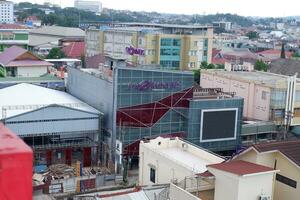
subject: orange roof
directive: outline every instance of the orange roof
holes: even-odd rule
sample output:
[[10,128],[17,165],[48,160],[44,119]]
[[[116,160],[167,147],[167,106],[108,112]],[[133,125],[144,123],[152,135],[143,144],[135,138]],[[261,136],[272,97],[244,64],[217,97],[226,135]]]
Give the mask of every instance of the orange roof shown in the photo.
[[0,29],[29,29],[26,27],[21,25],[15,24],[0,24]]
[[[273,54],[280,55],[281,54],[281,50],[275,49],[270,49],[268,50],[267,50],[259,52],[259,54],[264,55],[268,55]],[[288,51],[285,51],[285,53],[287,57],[291,57],[293,53]]]
[[216,164],[209,165],[206,167],[208,167],[231,173],[241,176],[246,175],[260,173],[265,172],[269,172],[274,171],[274,169],[260,165],[244,161],[238,160],[234,160],[236,161],[232,161]]

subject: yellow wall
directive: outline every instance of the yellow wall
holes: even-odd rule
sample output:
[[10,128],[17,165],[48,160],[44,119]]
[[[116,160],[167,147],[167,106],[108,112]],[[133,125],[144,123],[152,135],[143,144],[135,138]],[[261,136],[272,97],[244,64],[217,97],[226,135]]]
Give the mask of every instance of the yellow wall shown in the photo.
[[254,150],[250,150],[250,151],[238,156],[236,159],[241,160],[243,160],[251,162],[255,161],[256,164],[259,164],[267,166],[273,168],[274,166],[275,160],[277,160],[276,165],[276,169],[280,170],[279,174],[287,177],[296,181],[297,181],[297,187],[296,189],[280,182],[279,181],[275,181],[274,195],[274,200],[299,200],[300,198],[300,167],[295,165],[279,152],[269,153],[265,153],[259,154],[255,151]]

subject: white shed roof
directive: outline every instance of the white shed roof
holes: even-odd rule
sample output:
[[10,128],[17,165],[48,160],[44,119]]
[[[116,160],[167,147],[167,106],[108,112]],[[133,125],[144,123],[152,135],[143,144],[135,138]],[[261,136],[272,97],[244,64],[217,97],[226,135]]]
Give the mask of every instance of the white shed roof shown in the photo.
[[72,108],[80,110],[97,114],[100,113],[99,111],[85,103],[67,93],[60,91],[46,88],[30,84],[24,83],[16,85],[4,88],[5,89],[0,89],[0,119],[8,118],[11,117],[28,112],[54,104]]

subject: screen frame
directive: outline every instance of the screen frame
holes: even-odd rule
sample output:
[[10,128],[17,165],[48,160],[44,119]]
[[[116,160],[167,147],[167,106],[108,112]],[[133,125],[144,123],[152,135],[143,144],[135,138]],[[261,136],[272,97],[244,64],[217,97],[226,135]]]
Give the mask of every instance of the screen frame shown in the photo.
[[[225,108],[223,109],[202,109],[201,111],[201,115],[200,132],[200,141],[201,143],[208,142],[227,141],[232,140],[236,140],[237,136],[237,130],[238,112],[239,108]],[[235,111],[235,122],[234,137],[227,138],[211,139],[203,139],[203,125],[204,113],[207,112],[220,112],[223,111]]]

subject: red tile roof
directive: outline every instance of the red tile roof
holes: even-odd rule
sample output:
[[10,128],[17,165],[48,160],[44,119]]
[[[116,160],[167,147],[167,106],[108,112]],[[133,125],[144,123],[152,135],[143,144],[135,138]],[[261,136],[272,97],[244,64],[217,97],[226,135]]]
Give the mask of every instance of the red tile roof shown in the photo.
[[37,16],[29,16],[25,19],[28,21],[38,21],[39,19],[38,20]]
[[21,25],[15,24],[0,24],[0,29],[27,29],[27,27]]
[[99,68],[99,64],[101,63],[104,64],[105,62],[105,58],[104,54],[99,54],[89,57],[86,58],[86,66],[89,68],[97,68],[97,69]]
[[297,165],[300,166],[300,140],[295,140],[293,141],[287,141],[277,142],[265,143],[254,145],[252,146],[259,152],[265,152],[274,151],[278,151],[285,155],[287,157]]
[[80,58],[81,56],[85,54],[85,43],[83,42],[73,42],[71,43],[67,46],[63,47],[63,49],[62,49],[67,57],[70,58]]
[[[280,58],[281,52],[281,50],[275,49],[272,49],[268,50],[262,51],[257,54],[265,56],[271,55],[278,56],[276,57]],[[288,51],[286,51],[285,54],[287,58],[288,58],[292,57],[293,53]]]
[[214,176],[211,172],[207,171],[204,172],[196,175],[203,177],[207,177],[205,178],[209,177],[213,177]]
[[208,167],[231,173],[242,176],[245,175],[253,174],[258,173],[274,171],[274,169],[260,165],[240,160],[236,160],[234,161],[224,162],[224,163],[208,165],[207,167]]

